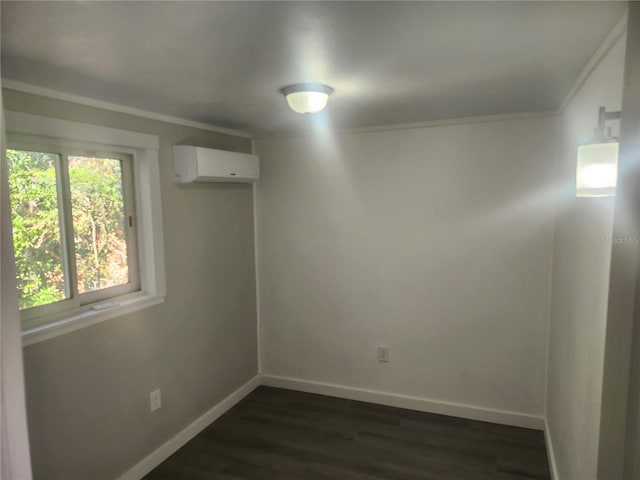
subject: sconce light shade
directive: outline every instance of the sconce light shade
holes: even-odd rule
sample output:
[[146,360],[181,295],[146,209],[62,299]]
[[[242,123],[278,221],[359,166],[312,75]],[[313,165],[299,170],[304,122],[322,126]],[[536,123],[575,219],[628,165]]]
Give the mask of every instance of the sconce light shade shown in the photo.
[[615,191],[617,182],[618,158],[618,141],[612,141],[604,143],[596,143],[580,145],[578,148],[578,155],[576,181],[576,197],[602,197],[615,195]]
[[593,138],[578,147],[578,155],[576,175],[576,197],[605,197],[615,195],[618,172],[618,139],[611,135],[611,128],[606,128],[606,120],[620,120],[622,111],[607,112],[606,107],[602,106],[598,110],[598,121]]
[[321,111],[326,107],[329,96],[334,90],[326,85],[316,84],[297,84],[285,87],[281,89],[282,94],[284,95],[290,108],[295,112],[304,114],[309,113],[316,113]]

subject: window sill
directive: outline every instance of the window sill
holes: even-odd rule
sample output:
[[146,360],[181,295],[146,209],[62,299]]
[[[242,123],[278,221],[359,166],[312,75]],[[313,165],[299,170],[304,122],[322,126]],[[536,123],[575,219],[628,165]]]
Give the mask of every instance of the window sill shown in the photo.
[[84,310],[80,312],[74,312],[70,315],[43,325],[24,328],[22,334],[22,345],[26,346],[41,342],[83,328],[114,318],[156,305],[164,302],[164,296],[158,296],[146,293],[138,293],[134,295],[127,295],[94,305],[93,309]]

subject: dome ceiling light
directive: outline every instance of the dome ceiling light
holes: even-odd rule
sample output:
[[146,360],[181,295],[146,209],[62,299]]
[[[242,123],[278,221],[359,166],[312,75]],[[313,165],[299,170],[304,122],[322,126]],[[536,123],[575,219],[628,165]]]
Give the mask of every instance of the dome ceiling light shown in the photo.
[[334,89],[326,85],[311,83],[289,85],[282,88],[281,92],[285,97],[290,108],[295,112],[304,114],[311,113],[316,113],[321,111],[326,107],[329,97],[334,91]]

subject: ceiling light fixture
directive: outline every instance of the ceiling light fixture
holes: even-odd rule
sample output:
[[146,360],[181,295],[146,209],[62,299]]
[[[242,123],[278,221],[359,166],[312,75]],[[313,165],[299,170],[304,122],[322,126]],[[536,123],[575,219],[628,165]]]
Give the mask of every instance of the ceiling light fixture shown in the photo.
[[326,107],[329,97],[334,91],[334,89],[326,85],[310,83],[304,84],[296,84],[287,86],[281,89],[281,92],[285,97],[290,108],[295,112],[304,114],[309,113],[316,113],[321,111]]
[[620,119],[622,112],[606,112],[606,107],[600,107],[598,113],[598,126],[594,131],[594,137],[578,146],[578,153],[576,177],[576,197],[602,197],[615,195],[618,172],[618,139],[612,136],[610,127],[605,130],[605,121],[610,120]]

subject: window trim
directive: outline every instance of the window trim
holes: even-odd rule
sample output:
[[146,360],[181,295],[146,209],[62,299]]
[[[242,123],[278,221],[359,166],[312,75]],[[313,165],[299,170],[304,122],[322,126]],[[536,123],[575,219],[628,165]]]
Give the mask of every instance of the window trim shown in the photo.
[[[13,111],[5,111],[7,131],[11,144],[28,144],[32,147],[37,145],[104,152],[115,151],[131,155],[133,159],[133,173],[135,204],[137,215],[137,244],[140,290],[87,305],[72,310],[44,316],[33,321],[25,320],[22,325],[23,345],[29,345],[163,302],[166,290],[159,167],[159,140],[157,136]],[[42,323],[43,317],[47,323]]]

